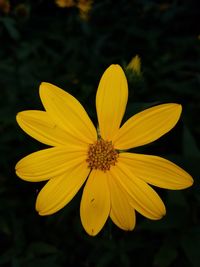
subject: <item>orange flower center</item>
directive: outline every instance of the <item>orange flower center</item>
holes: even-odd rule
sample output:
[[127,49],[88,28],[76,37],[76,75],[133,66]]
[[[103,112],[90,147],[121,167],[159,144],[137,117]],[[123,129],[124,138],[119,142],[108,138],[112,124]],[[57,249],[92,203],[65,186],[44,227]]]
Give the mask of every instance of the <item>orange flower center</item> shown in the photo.
[[94,144],[90,144],[89,146],[88,153],[88,157],[86,161],[88,162],[88,167],[92,169],[98,169],[104,171],[110,170],[111,165],[115,165],[116,161],[117,163],[118,153],[114,148],[112,144],[112,142],[103,140],[104,139],[98,139]]

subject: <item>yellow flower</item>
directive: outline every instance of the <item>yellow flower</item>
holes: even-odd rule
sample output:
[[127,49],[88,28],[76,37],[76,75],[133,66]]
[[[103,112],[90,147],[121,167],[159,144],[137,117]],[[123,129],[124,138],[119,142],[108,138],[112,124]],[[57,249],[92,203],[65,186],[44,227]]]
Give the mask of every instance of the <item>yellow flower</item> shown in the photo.
[[79,0],[77,4],[78,10],[79,8],[80,16],[83,20],[87,20],[89,17],[89,13],[92,8],[93,1],[91,0]]
[[84,20],[87,20],[89,17],[89,13],[92,8],[93,0],[76,0],[78,1],[70,0],[55,0],[56,5],[61,8],[77,7],[79,11],[80,18]]
[[68,7],[72,7],[76,5],[75,4],[74,0],[55,0],[55,2],[57,5],[58,6],[62,8]]
[[129,63],[126,68],[128,69],[126,70],[132,70],[130,71],[137,73],[135,74],[140,75],[141,73],[141,60],[139,56],[137,54],[136,56],[132,58],[132,59]]
[[149,108],[133,116],[120,126],[126,107],[128,96],[127,80],[122,69],[119,65],[111,65],[105,72],[100,81],[96,96],[96,106],[99,126],[98,133],[82,105],[70,94],[49,83],[42,83],[40,87],[40,97],[46,111],[33,110],[20,112],[17,116],[17,122],[26,133],[41,142],[52,147],[32,153],[19,161],[16,166],[16,172],[19,177],[27,181],[35,182],[49,180],[38,195],[36,202],[36,209],[40,215],[47,215],[55,213],[69,203],[85,182],[80,207],[80,213],[82,224],[88,234],[94,236],[102,229],[109,216],[118,227],[124,230],[132,230],[135,226],[135,211],[150,219],[155,220],[162,218],[166,212],[164,204],[156,192],[148,184],[168,189],[183,189],[192,185],[193,179],[188,173],[173,163],[163,158],[156,156],[132,153],[122,151],[147,144],[159,138],[175,126],[181,114],[181,105],[173,103],[163,104]]

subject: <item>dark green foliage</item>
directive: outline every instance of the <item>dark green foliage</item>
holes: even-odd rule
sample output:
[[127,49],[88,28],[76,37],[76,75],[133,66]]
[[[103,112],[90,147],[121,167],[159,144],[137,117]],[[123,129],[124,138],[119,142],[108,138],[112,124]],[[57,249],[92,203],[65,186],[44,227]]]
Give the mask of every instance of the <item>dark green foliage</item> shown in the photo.
[[[199,186],[200,160],[200,38],[200,1],[175,0],[158,1],[154,0],[114,1],[109,0],[95,1],[88,21],[83,21],[79,16],[77,8],[60,9],[52,1],[39,0],[13,1],[8,15],[0,10],[0,131],[1,135],[0,144],[1,154],[0,169],[0,267],[103,267],[107,266],[182,267],[200,267],[200,190]],[[143,109],[156,104],[168,102],[177,102],[183,105],[182,118],[172,131],[154,143],[138,150],[146,153],[159,155],[174,161],[194,176],[194,187],[181,191],[157,190],[166,204],[167,212],[166,217],[159,221],[149,221],[138,214],[136,229],[132,232],[123,232],[109,221],[97,237],[89,237],[82,228],[79,217],[80,192],[73,201],[57,214],[47,217],[40,217],[35,211],[34,204],[38,192],[44,183],[31,183],[25,182],[16,177],[14,167],[18,160],[30,153],[44,147],[21,131],[16,122],[15,117],[18,111],[34,109],[42,109],[38,93],[38,88],[41,81],[48,81],[66,90],[79,99],[96,124],[95,95],[99,80],[103,72],[110,64],[115,63],[125,66],[137,54],[142,58],[142,79],[127,73],[129,88],[129,101],[125,118]]]

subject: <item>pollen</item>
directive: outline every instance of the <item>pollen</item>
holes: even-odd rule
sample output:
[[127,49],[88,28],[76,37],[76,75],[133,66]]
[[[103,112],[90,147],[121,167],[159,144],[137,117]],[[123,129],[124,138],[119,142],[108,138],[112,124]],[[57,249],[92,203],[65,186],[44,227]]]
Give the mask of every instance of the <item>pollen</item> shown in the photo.
[[118,152],[114,149],[112,142],[103,140],[104,139],[98,139],[94,144],[90,144],[89,147],[88,152],[88,156],[86,161],[88,162],[88,167],[92,169],[97,169],[101,170],[105,172],[108,170],[110,170],[110,168],[113,164],[113,167],[117,161],[118,156],[119,156]]

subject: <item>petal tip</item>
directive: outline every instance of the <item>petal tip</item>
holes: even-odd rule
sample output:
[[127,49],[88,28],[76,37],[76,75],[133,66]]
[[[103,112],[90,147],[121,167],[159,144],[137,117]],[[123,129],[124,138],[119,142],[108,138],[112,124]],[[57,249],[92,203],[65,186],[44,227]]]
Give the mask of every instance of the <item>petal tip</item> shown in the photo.
[[161,218],[165,217],[166,215],[166,208],[162,214],[161,213]]
[[185,184],[185,185],[184,189],[185,188],[191,187],[194,183],[194,182],[193,178],[189,175],[188,174],[188,178]]
[[48,85],[49,87],[50,83],[45,82],[41,82],[40,86],[39,87],[39,92],[40,94],[43,93],[44,89],[45,91]]
[[96,230],[92,228],[93,229],[88,230],[88,228],[86,231],[88,235],[93,236],[93,237],[97,235],[100,231],[96,231]]
[[182,109],[182,105],[180,104],[175,104],[177,108],[177,110],[181,115]]
[[117,64],[111,64],[107,69],[107,71],[116,72],[123,72],[124,74],[124,72],[121,66]]
[[20,125],[24,122],[28,121],[29,118],[31,118],[30,112],[32,111],[30,110],[25,110],[27,111],[22,111],[17,113],[16,118],[16,120],[20,127],[23,127]]
[[23,118],[23,113],[25,112],[22,111],[20,112],[18,112],[16,116],[16,120],[19,125],[20,123],[20,122]]
[[135,228],[135,222],[134,225],[127,227],[126,231],[133,231]]
[[48,85],[52,85],[50,83],[46,82],[41,82],[39,87],[44,87],[46,85],[47,86]]
[[161,104],[161,106],[168,108],[174,111],[175,112],[176,110],[177,114],[179,114],[180,115],[182,111],[182,105],[178,103],[167,103],[165,104]]
[[21,178],[17,168],[17,166],[15,166],[15,172],[17,176]]
[[39,91],[40,97],[45,93],[51,91],[53,90],[51,89],[56,89],[56,88],[61,90],[61,89],[54,85],[50,83],[46,82],[41,82],[40,86],[39,87]]
[[43,211],[36,210],[38,214],[38,215],[43,216],[52,215],[48,213],[48,214],[41,212]]
[[159,211],[157,215],[159,216],[156,218],[155,219],[159,220],[166,216],[166,208],[164,204],[159,208]]
[[166,209],[164,210],[158,214],[157,219],[155,216],[155,220],[159,220],[166,216]]
[[[194,182],[194,180],[191,175],[182,169],[180,170],[182,170],[181,177],[182,177],[181,181],[179,185],[180,185],[178,189],[184,189],[188,188],[192,186]],[[176,189],[178,188],[173,188]]]
[[170,104],[173,106],[171,106],[174,111],[174,113],[178,114],[177,115],[178,120],[179,119],[182,112],[182,105],[177,103]]
[[38,215],[42,216],[46,216],[51,215],[55,212],[51,212],[43,210],[42,210],[41,206],[39,209],[37,202],[36,200],[36,202],[35,209],[38,214]]
[[19,171],[21,166],[20,167],[21,163],[21,160],[20,160],[16,163],[15,168],[15,170],[16,174],[20,177]]
[[40,208],[40,203],[38,201],[38,197],[37,197],[35,205],[35,209],[37,213],[41,216],[45,215],[42,211],[41,206]]

